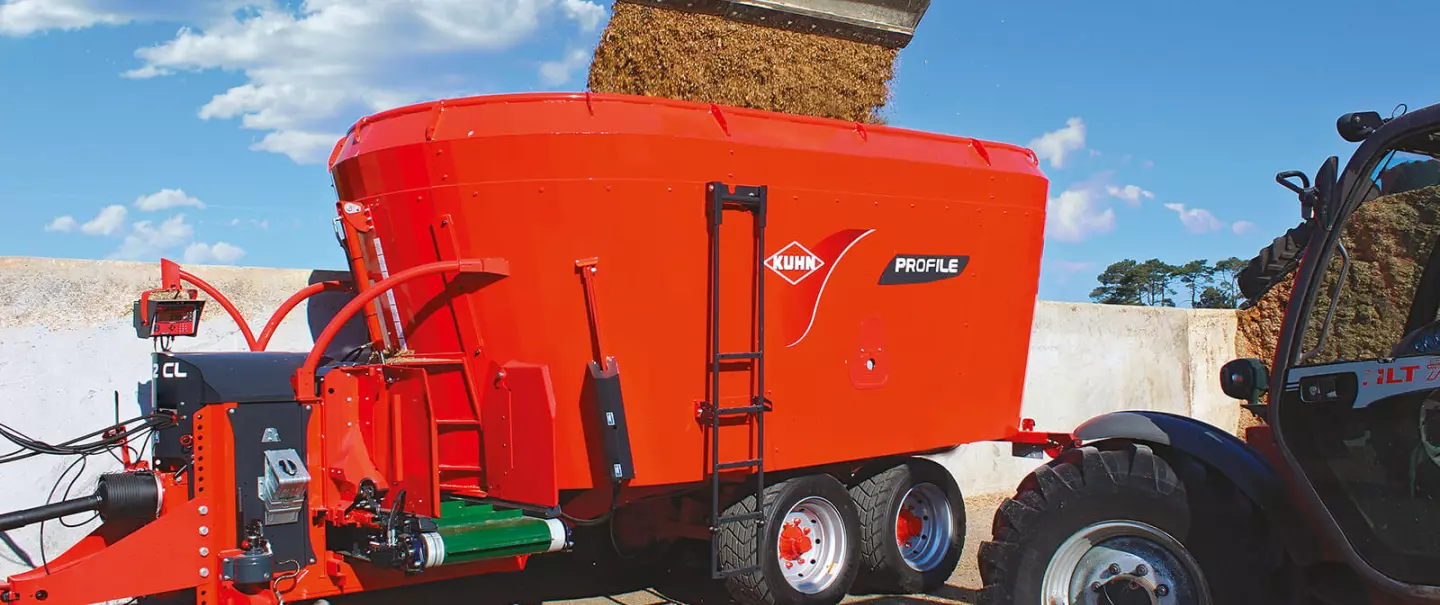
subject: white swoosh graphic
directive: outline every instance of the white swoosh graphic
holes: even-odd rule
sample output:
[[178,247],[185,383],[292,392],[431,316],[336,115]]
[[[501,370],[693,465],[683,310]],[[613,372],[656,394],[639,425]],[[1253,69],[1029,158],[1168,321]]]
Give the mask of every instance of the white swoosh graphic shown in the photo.
[[830,278],[838,267],[841,261],[851,248],[867,236],[874,232],[874,229],[870,229],[858,237],[848,245],[836,258],[825,278],[817,295],[812,311],[812,315],[805,331],[802,335],[793,342],[787,345],[786,348],[792,347],[800,343],[806,337],[813,326],[823,294]]

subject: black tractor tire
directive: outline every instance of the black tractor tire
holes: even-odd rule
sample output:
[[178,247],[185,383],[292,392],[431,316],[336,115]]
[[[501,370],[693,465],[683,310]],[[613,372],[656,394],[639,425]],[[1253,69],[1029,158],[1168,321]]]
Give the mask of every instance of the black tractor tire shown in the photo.
[[1069,449],[1022,480],[1015,497],[1005,500],[995,515],[992,540],[981,544],[979,559],[983,587],[979,602],[989,605],[1034,605],[1042,602],[1042,582],[1049,564],[1065,541],[1093,524],[1110,521],[1140,522],[1159,529],[1173,537],[1199,566],[1213,605],[1271,605],[1291,603],[1297,591],[1299,574],[1290,566],[1282,546],[1256,505],[1237,490],[1222,474],[1187,456],[1139,443],[1120,441]]
[[[857,585],[868,592],[896,594],[914,594],[925,593],[944,585],[957,566],[962,554],[966,532],[966,518],[962,494],[952,475],[941,464],[917,459],[890,468],[869,477],[849,489],[858,507],[860,519],[861,567]],[[921,572],[905,561],[897,538],[900,508],[906,495],[913,489],[925,485],[933,486],[943,495],[949,511],[949,531],[946,535],[928,538],[943,540],[945,550],[933,564]],[[943,526],[933,526],[938,533]]]
[[1260,250],[1236,276],[1237,286],[1242,296],[1251,303],[1256,303],[1271,289],[1277,285],[1298,266],[1300,255],[1308,245],[1314,229],[1314,224],[1306,221],[1288,230],[1282,235],[1274,239],[1271,244]]
[[[726,587],[734,600],[747,605],[833,605],[840,602],[852,588],[859,570],[859,519],[854,501],[842,483],[830,475],[817,474],[797,477],[767,487],[764,493],[764,524],[757,533],[751,522],[721,524],[719,532],[719,561],[721,569],[743,569],[758,566],[754,571],[726,576]],[[779,550],[779,541],[787,512],[798,503],[812,497],[822,499],[832,505],[839,515],[839,526],[831,529],[844,533],[843,545],[840,549],[839,568],[829,586],[809,595],[796,589],[784,578]],[[750,495],[728,508],[722,516],[746,515],[757,511],[756,496]]]

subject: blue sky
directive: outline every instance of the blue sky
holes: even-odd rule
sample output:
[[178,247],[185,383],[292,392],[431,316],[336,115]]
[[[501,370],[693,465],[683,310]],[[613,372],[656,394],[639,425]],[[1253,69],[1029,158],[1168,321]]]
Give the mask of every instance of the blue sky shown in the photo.
[[[387,107],[437,97],[517,91],[583,89],[587,60],[609,14],[609,1],[571,0],[312,0],[305,4],[242,0],[0,0],[0,208],[6,209],[0,255],[156,260],[161,255],[190,261],[285,267],[343,268],[331,230],[334,196],[322,162],[338,134],[358,117]],[[1394,22],[1440,22],[1440,4],[1423,0],[1358,4],[1327,1],[1171,3],[1125,0],[1098,3],[934,1],[912,44],[903,52],[888,117],[897,126],[1031,145],[1047,158],[1042,165],[1052,183],[1041,298],[1084,301],[1098,272],[1115,259],[1157,257],[1170,262],[1250,255],[1300,218],[1294,197],[1272,181],[1278,170],[1314,170],[1328,154],[1346,156],[1352,147],[1335,135],[1334,120],[1343,112],[1440,103],[1440,56],[1386,46]]]

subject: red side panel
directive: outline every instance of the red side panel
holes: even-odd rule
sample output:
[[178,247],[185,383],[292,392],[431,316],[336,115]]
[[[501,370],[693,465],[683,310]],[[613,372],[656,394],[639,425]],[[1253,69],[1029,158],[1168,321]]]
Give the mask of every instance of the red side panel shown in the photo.
[[[464,365],[429,377],[429,399],[439,420],[460,422],[466,407],[489,398],[494,368],[516,363],[547,367],[553,396],[510,394],[512,417],[499,422],[485,412],[481,430],[441,429],[437,452],[444,484],[501,491],[521,489],[489,472],[531,464],[543,476],[551,432],[518,427],[524,417],[540,423],[553,404],[553,448],[558,489],[580,489],[606,484],[595,463],[603,456],[599,440],[584,429],[594,411],[585,396],[586,365],[594,357],[584,288],[575,261],[598,258],[596,299],[606,352],[621,364],[637,486],[697,482],[707,474],[705,426],[695,418],[695,402],[708,397],[709,271],[706,184],[767,186],[769,209],[765,249],[756,255],[749,222],[741,213],[728,213],[720,235],[720,351],[748,351],[755,270],[765,279],[767,420],[765,468],[774,470],[937,449],[973,441],[1006,439],[1017,431],[1042,246],[1048,184],[1032,151],[1010,145],[883,127],[658,99],[611,95],[543,94],[482,97],[416,105],[368,117],[344,142],[332,166],[340,198],[369,212],[366,272],[376,276],[447,258],[505,258],[511,276],[479,290],[438,277],[419,279],[383,298],[376,337],[421,355]],[[749,385],[746,372],[723,374],[721,403],[744,403]],[[744,429],[721,439],[723,459],[753,457]],[[497,453],[495,438],[512,448],[535,448],[537,458]]]
[[485,393],[483,416],[485,431],[485,461],[490,495],[499,499],[548,506],[558,506],[558,490],[555,461],[555,401],[547,367],[513,362],[502,367],[492,366],[491,375],[499,376]]

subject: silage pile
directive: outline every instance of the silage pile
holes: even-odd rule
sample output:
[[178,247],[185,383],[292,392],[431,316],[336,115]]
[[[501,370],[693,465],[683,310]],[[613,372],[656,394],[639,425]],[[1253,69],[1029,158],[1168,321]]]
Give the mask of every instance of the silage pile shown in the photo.
[[[1413,297],[1440,230],[1440,185],[1383,195],[1362,205],[1343,229],[1341,240],[1352,260],[1325,342],[1309,363],[1322,363],[1345,359],[1355,360],[1388,356],[1402,337]],[[1258,358],[1271,365],[1294,280],[1293,273],[1263,296],[1256,306],[1238,313],[1237,356]],[[1314,303],[1303,342],[1305,352],[1314,349],[1330,305],[1332,288],[1339,278],[1343,262],[1337,250],[1328,263],[1325,278]],[[1242,430],[1259,422],[1243,413],[1238,429]]]
[[608,25],[595,52],[588,81],[590,91],[662,97],[870,123],[883,123],[880,112],[889,99],[888,85],[893,77],[897,50],[857,42],[731,21],[716,16],[667,10],[616,1]]
[[[1387,356],[1401,337],[1413,297],[1440,228],[1440,185],[1384,195],[1362,205],[1344,228],[1340,239],[1351,256],[1351,263],[1329,333],[1314,362]],[[1267,293],[1255,307],[1239,313],[1238,355],[1258,358],[1268,361],[1272,358],[1292,283],[1293,275]],[[1316,345],[1319,327],[1330,305],[1330,291],[1340,275],[1342,260],[1337,251],[1330,259],[1321,291],[1317,294],[1304,344],[1307,351]]]

